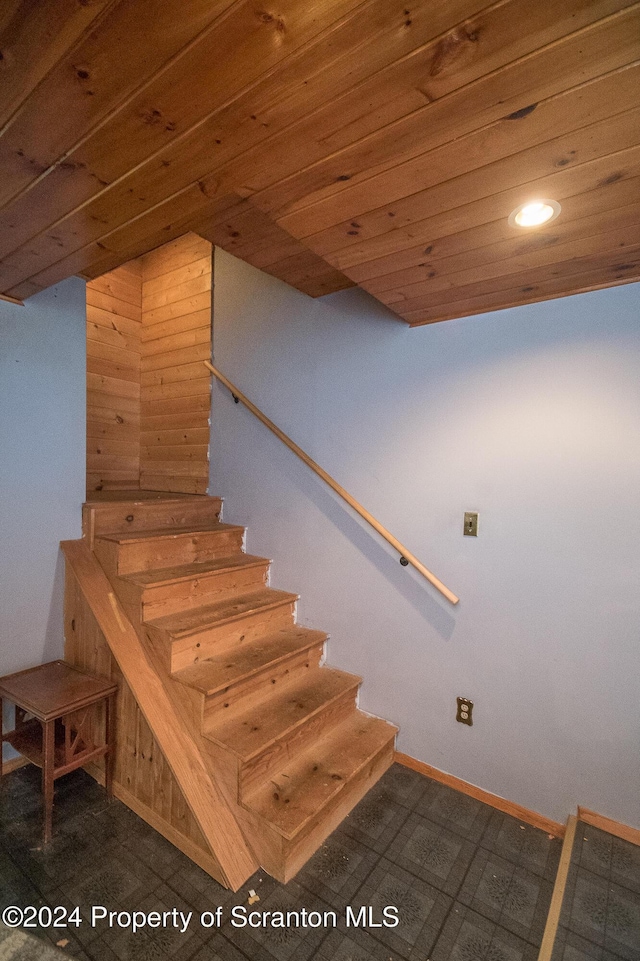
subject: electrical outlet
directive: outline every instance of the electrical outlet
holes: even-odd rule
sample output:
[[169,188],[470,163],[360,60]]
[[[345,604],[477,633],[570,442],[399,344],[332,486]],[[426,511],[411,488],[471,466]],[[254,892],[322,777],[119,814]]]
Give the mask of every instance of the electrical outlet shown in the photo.
[[457,697],[457,708],[456,721],[472,726],[473,724],[472,715],[473,707],[473,703],[470,699],[462,697]]
[[467,536],[477,536],[478,532],[478,512],[465,512],[464,517],[464,524],[463,533]]

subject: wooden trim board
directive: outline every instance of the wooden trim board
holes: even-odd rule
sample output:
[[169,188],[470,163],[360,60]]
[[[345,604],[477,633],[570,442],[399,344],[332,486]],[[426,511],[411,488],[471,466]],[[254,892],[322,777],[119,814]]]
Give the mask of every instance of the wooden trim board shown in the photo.
[[502,812],[540,829],[557,838],[563,838],[566,830],[565,826],[531,810],[502,798],[472,784],[440,770],[401,752],[396,752],[395,759],[398,763],[491,806]]
[[578,806],[577,811],[577,816],[579,820],[629,842],[640,846],[640,829],[631,827],[585,808]]
[[567,880],[576,830],[577,818],[571,814],[568,819],[551,901],[539,954],[538,961],[550,961],[554,946]]

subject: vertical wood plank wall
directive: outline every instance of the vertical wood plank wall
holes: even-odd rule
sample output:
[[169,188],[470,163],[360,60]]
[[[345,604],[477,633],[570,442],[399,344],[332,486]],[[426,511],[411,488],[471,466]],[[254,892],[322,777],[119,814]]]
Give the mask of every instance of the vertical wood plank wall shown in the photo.
[[142,489],[191,493],[207,493],[209,472],[209,423],[211,382],[202,361],[211,357],[212,265],[212,244],[192,233],[142,256],[141,413],[140,484]]
[[[65,661],[90,673],[112,679],[118,683],[116,707],[116,752],[114,770],[114,794],[217,880],[224,884],[223,873],[189,808],[167,762],[142,714],[78,585],[76,578],[67,565],[65,595]],[[86,768],[99,780],[104,780],[104,761]]]
[[140,380],[141,330],[141,263],[134,261],[88,283],[86,288],[87,308],[87,493],[98,490],[135,489],[139,487],[140,461]]

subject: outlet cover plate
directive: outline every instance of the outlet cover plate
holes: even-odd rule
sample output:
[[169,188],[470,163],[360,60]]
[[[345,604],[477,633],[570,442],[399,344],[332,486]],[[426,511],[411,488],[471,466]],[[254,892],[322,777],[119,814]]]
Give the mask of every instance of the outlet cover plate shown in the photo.
[[472,716],[473,706],[473,701],[467,698],[461,697],[457,697],[457,708],[456,721],[472,726],[473,724]]

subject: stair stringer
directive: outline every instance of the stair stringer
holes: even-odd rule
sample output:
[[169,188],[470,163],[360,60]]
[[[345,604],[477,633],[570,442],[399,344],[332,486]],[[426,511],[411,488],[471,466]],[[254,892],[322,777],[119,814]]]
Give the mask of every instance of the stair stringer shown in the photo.
[[193,720],[194,703],[189,696],[183,698],[176,688],[181,686],[156,668],[154,654],[141,630],[136,628],[114,596],[110,581],[84,540],[62,542],[61,546],[80,588],[139,707],[172,772],[199,827],[221,869],[224,883],[235,891],[258,869],[259,863],[238,822],[234,800],[229,794],[228,781],[215,777],[210,754]]
[[[224,885],[225,879],[220,866],[198,825],[171,770],[140,709],[83,594],[72,568],[67,564],[65,575],[64,660],[80,670],[106,678],[117,684],[117,710],[114,718],[116,749],[113,767],[113,794],[212,877]],[[103,759],[86,765],[85,770],[100,784],[105,785],[105,764]],[[99,720],[94,736],[101,740],[103,734],[103,724]]]

